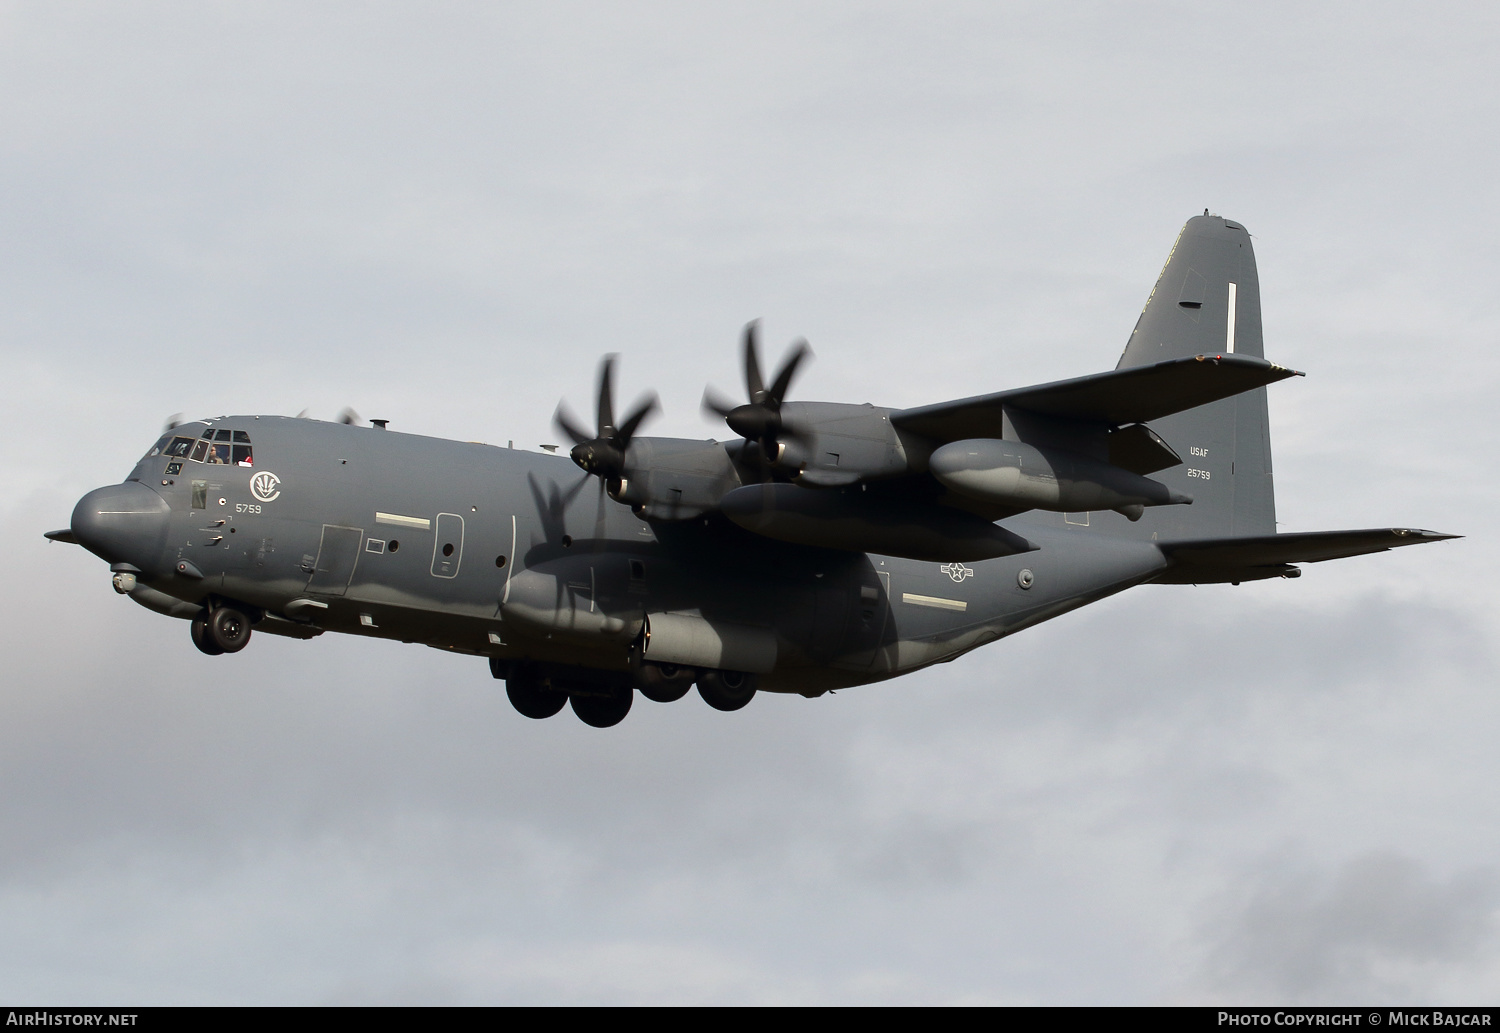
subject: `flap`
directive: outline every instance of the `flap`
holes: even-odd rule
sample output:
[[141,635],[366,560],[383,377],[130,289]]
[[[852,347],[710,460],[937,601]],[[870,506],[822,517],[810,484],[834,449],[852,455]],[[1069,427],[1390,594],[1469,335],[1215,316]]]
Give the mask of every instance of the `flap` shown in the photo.
[[1149,365],[1124,368],[1089,376],[904,410],[891,416],[894,425],[944,442],[973,437],[1003,437],[1002,408],[1014,408],[1053,417],[1114,426],[1146,422],[1302,374],[1247,354],[1196,355]]

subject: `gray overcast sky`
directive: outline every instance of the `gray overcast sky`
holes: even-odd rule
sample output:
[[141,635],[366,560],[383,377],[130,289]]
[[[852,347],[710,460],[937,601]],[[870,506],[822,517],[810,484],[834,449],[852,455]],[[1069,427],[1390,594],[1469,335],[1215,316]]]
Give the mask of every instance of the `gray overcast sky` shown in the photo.
[[[1497,319],[1500,16],[1487,4],[386,4],[0,3],[0,338],[7,587],[0,594],[0,999],[66,1003],[1485,1002],[1500,994],[1500,711],[1495,644]],[[585,407],[600,353],[622,352],[622,392],[661,391],[660,434],[720,434],[697,414],[704,382],[734,389],[738,328],[759,315],[773,351],[804,334],[818,351],[797,396],[906,406],[1112,368],[1179,226],[1205,206],[1250,226],[1260,262],[1268,358],[1310,373],[1270,391],[1282,530],[1405,525],[1463,533],[1465,541],[1310,568],[1300,581],[1203,588],[1143,587],[933,670],[816,700],[762,696],[741,713],[642,704],[615,730],[519,718],[480,661],[382,642],[256,640],[244,654],[210,659],[191,649],[185,627],[116,597],[99,560],[43,539],[87,489],[122,478],[169,414],[358,410],[406,431],[535,447],[561,395]]]

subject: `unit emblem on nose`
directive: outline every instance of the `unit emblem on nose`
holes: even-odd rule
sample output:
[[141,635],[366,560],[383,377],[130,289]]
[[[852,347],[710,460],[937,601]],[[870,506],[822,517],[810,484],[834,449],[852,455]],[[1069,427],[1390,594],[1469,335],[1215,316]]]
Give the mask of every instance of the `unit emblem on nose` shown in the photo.
[[251,478],[250,484],[253,495],[262,502],[274,501],[279,495],[279,478],[269,471],[260,471]]
[[967,567],[961,563],[951,563],[940,566],[940,571],[948,576],[955,582],[961,582],[975,573],[973,569]]

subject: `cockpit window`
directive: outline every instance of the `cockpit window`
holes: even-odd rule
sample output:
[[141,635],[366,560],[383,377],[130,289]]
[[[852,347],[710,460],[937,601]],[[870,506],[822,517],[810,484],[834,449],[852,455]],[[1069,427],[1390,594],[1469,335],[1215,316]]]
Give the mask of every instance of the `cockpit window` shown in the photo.
[[173,458],[183,458],[187,456],[192,448],[194,439],[184,436],[178,436],[172,438],[165,448],[165,454]]
[[171,441],[172,435],[168,434],[162,437],[152,448],[147,454],[145,458],[149,458],[163,454],[164,451]]
[[253,467],[253,456],[249,435],[244,431],[208,428],[192,449],[191,460],[213,465]]

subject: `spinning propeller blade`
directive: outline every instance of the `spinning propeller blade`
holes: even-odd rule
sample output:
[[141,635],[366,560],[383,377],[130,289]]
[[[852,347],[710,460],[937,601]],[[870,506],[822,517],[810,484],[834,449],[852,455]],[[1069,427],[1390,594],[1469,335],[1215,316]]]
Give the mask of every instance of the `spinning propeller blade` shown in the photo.
[[813,353],[804,339],[795,341],[768,389],[764,384],[758,355],[759,321],[753,321],[745,327],[743,339],[743,363],[747,402],[739,404],[731,402],[709,387],[705,391],[702,402],[703,411],[721,416],[733,432],[757,447],[762,465],[773,463],[779,454],[779,443],[784,438],[802,438],[803,432],[785,421],[781,411],[790,387],[801,364]]
[[631,440],[642,423],[658,409],[658,398],[654,392],[647,395],[619,426],[615,424],[613,397],[613,368],[616,356],[610,353],[601,361],[597,397],[597,423],[595,432],[591,434],[581,426],[564,403],[560,402],[554,417],[555,425],[576,444],[569,455],[581,469],[600,478],[602,487],[624,476],[625,457]]

